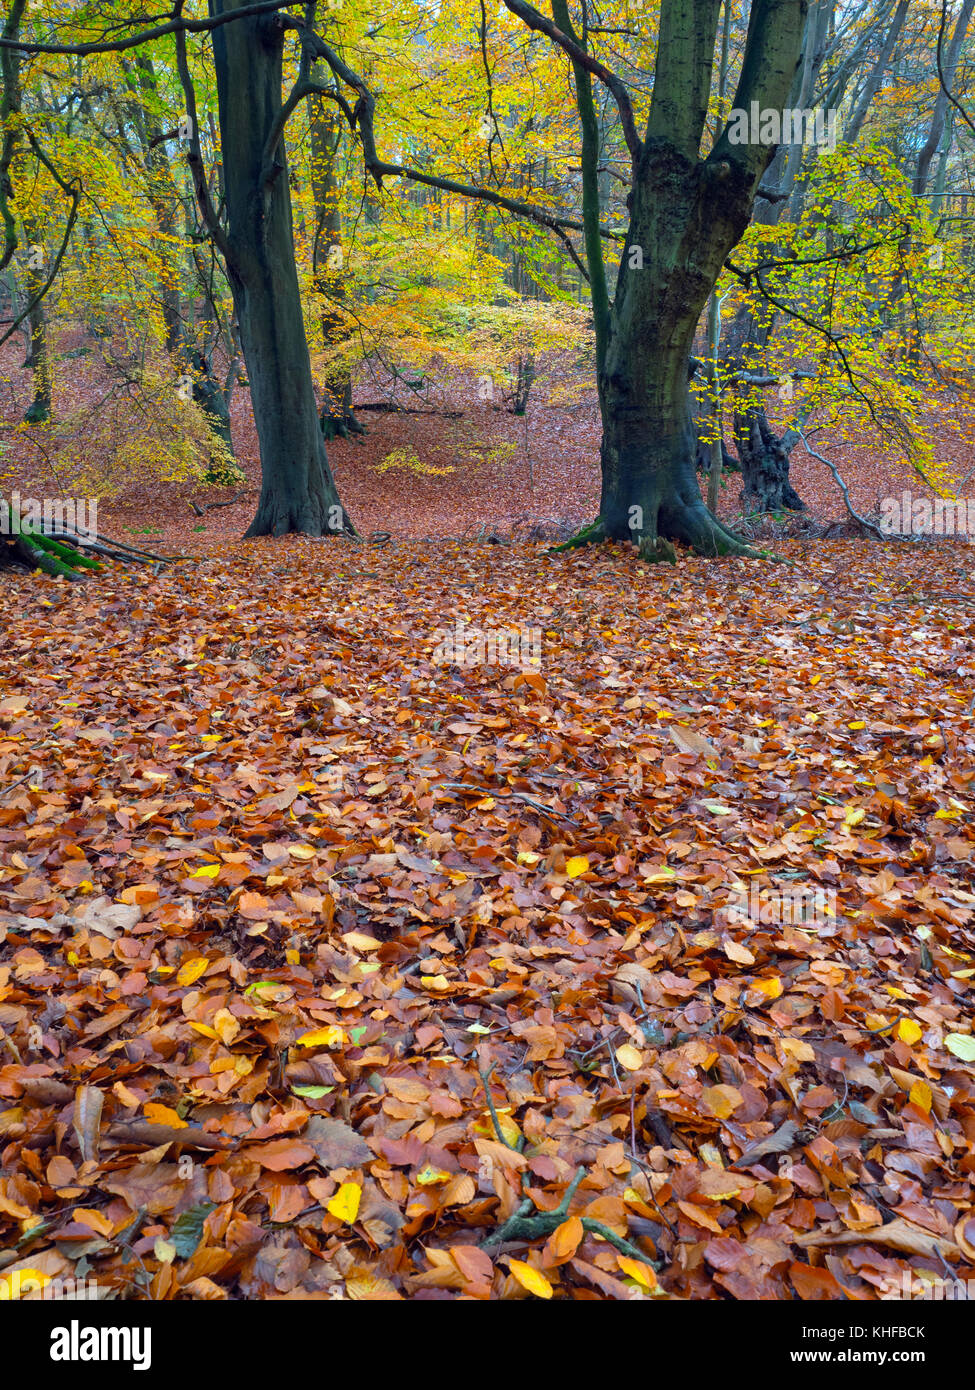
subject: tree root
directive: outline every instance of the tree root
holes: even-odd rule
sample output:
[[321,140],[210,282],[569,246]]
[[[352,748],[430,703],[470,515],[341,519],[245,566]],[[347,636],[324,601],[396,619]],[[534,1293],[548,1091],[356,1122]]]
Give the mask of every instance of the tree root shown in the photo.
[[726,556],[768,560],[777,563],[791,563],[767,551],[759,550],[749,544],[715,517],[702,504],[691,509],[686,535],[682,537],[695,553],[706,558]]
[[[692,509],[692,521],[683,534],[676,534],[674,538],[688,545],[694,553],[707,558],[729,555],[787,564],[791,562],[768,551],[760,550],[749,545],[710,514],[703,507]],[[678,556],[672,541],[664,536],[629,533],[625,536],[615,537],[610,534],[602,518],[598,516],[594,521],[585,525],[573,537],[548,549],[549,554],[564,552],[613,539],[627,539],[638,543],[640,559],[646,564],[663,563],[676,564]]]
[[236,504],[247,495],[247,489],[240,490],[229,500],[206,503],[202,507],[192,499],[187,499],[190,509],[199,517],[204,516],[208,511]]
[[664,563],[677,564],[677,555],[674,546],[664,538],[658,536],[652,541],[648,536],[642,539],[639,546],[639,558],[647,564]]
[[[586,1174],[586,1168],[580,1167],[575,1174],[558,1207],[550,1212],[530,1214],[535,1211],[532,1199],[525,1199],[514,1214],[500,1227],[489,1235],[481,1244],[482,1249],[512,1241],[530,1241],[547,1237],[567,1219],[571,1200]],[[605,1240],[623,1254],[655,1269],[661,1268],[660,1262],[651,1260],[646,1254],[597,1220],[584,1216],[579,1219],[584,1230]]]
[[[482,1242],[480,1247],[485,1249],[511,1241],[529,1241],[549,1236],[566,1218],[572,1199],[586,1175],[586,1168],[580,1165],[556,1209],[549,1212],[537,1212],[531,1197],[525,1197],[514,1214]],[[589,1217],[580,1217],[583,1230],[600,1237],[625,1255],[658,1270],[660,1265],[602,1223]],[[521,1152],[524,1140],[516,1147],[509,1143],[503,1132],[490,1089],[493,1066],[486,1071],[479,1070],[495,1132],[500,1143],[515,1152]],[[526,1176],[523,1172],[522,1177],[523,1191]]]
[[566,541],[550,547],[548,553],[557,553],[566,551],[607,540],[608,536],[602,518],[596,518],[596,520],[583,526],[577,534]]

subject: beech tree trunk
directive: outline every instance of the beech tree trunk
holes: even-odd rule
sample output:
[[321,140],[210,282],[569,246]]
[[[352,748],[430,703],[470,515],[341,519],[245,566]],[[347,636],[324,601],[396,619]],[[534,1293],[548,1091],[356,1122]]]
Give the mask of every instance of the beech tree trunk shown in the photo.
[[[279,138],[269,170],[266,160],[270,136],[280,128],[284,28],[272,15],[238,19],[213,31],[230,256],[227,265],[250,387],[262,466],[262,488],[257,513],[246,535],[281,535],[297,531],[316,536],[355,530],[340,502],[328,462],[317,410],[296,268],[288,174],[284,142]],[[236,0],[211,0],[214,14],[242,7]]]
[[599,382],[603,429],[600,525],[607,536],[656,545],[658,537],[682,542],[705,554],[718,555],[747,548],[706,509],[696,477],[697,440],[688,388],[688,363],[696,327],[724,260],[749,223],[752,195],[750,176],[730,162],[702,163],[685,158],[670,145],[647,144],[633,189],[631,223],[610,315],[606,360]]
[[[726,126],[706,158],[699,157],[708,111],[721,0],[662,0],[651,106],[644,140],[637,135],[629,100],[618,79],[599,66],[592,68],[611,90],[619,108],[633,164],[629,206],[630,222],[611,305],[600,286],[601,232],[595,212],[584,200],[584,228],[596,330],[599,398],[602,421],[602,491],[599,517],[562,548],[605,538],[634,540],[646,559],[674,558],[673,540],[706,555],[755,553],[717,519],[704,503],[696,476],[697,438],[688,384],[688,363],[697,324],[726,259],[749,225],[760,179],[774,152],[770,146],[732,144]],[[806,8],[805,0],[753,0],[734,108],[781,107],[793,81],[799,59]],[[558,0],[552,12],[562,27],[553,33],[542,15],[522,0],[504,0],[505,7],[564,47],[572,59],[583,135],[591,107],[584,37],[566,31],[567,7]],[[591,194],[595,182],[583,159],[584,188]]]

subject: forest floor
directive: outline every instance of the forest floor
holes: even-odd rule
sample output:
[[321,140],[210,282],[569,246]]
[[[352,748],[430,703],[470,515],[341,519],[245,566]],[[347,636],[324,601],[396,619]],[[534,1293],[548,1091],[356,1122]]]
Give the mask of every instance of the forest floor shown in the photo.
[[[792,566],[737,560],[640,567],[628,546],[550,555],[544,547],[395,539],[386,545],[301,540],[229,544],[247,517],[228,507],[191,538],[200,557],[158,573],[111,570],[84,584],[5,573],[0,712],[0,1291],[17,1294],[26,1278],[88,1277],[102,1294],[163,1298],[874,1298],[975,1276],[975,1052],[973,568],[969,547],[784,540]],[[513,625],[539,661],[492,666],[487,638]],[[553,486],[554,474],[535,478],[549,514],[590,514],[590,497]],[[460,619],[483,645],[451,665],[436,648]],[[427,526],[421,488],[461,487],[449,477],[409,481],[410,525]],[[362,529],[391,529],[394,512],[354,497]],[[505,1229],[525,1196],[548,1220]],[[471,524],[460,495],[437,529]]]

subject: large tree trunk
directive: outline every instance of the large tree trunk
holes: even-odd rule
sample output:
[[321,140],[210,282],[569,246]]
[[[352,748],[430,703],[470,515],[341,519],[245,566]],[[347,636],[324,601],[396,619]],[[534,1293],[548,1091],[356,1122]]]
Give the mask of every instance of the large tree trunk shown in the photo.
[[[328,463],[317,411],[296,268],[288,175],[283,139],[278,141],[270,171],[264,165],[269,136],[281,126],[283,29],[273,16],[257,16],[218,27],[213,33],[230,252],[227,267],[250,385],[262,467],[262,488],[257,514],[246,535],[281,535],[296,531],[318,536],[354,530],[340,503]],[[213,11],[219,13],[242,7],[234,0],[212,0]]]
[[[712,85],[712,71],[721,0],[662,0],[651,104],[645,140],[638,139],[628,99],[613,75],[603,76],[618,104],[633,164],[629,225],[612,306],[605,304],[597,282],[602,259],[599,227],[583,216],[597,334],[598,387],[602,424],[602,492],[599,518],[562,549],[607,537],[636,541],[646,559],[674,558],[673,540],[707,555],[756,553],[717,520],[702,499],[695,468],[697,444],[688,385],[688,362],[697,325],[726,258],[748,227],[760,178],[773,154],[770,147],[735,144],[725,127],[705,160],[699,157]],[[779,107],[793,81],[801,45],[806,0],[753,0],[734,107]],[[503,0],[531,28],[548,32],[572,57],[578,96],[584,56],[567,46],[564,3],[556,6],[564,27],[552,35],[542,15],[521,0]],[[605,314],[605,351],[601,350],[600,318]]]
[[599,381],[603,427],[600,529],[609,537],[630,539],[654,550],[659,538],[682,542],[707,555],[744,552],[748,547],[718,522],[704,505],[695,471],[697,444],[688,389],[688,363],[696,326],[724,259],[748,226],[752,191],[747,173],[731,163],[694,163],[671,147],[647,145],[633,190],[631,222],[610,317],[605,366]]

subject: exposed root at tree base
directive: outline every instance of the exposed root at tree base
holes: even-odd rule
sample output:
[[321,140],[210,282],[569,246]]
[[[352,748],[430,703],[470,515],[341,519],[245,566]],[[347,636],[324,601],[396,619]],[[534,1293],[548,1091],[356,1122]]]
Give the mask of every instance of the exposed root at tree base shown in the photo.
[[605,541],[609,538],[601,518],[597,518],[594,522],[588,523],[575,535],[566,541],[550,547],[548,553],[558,553]]
[[678,557],[673,541],[689,546],[695,554],[708,558],[735,556],[788,564],[792,562],[769,551],[756,549],[726,527],[701,506],[690,511],[690,523],[679,527],[667,537],[654,533],[628,533],[621,535],[613,535],[600,517],[582,527],[576,534],[566,541],[550,547],[548,553],[555,554],[614,539],[638,542],[640,559],[646,563],[677,563]]
[[664,563],[677,564],[677,554],[674,546],[666,539],[659,536],[652,540],[648,537],[644,537],[640,542],[638,554],[641,560],[646,564]]

